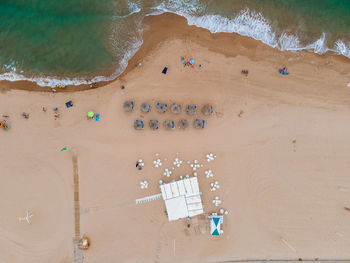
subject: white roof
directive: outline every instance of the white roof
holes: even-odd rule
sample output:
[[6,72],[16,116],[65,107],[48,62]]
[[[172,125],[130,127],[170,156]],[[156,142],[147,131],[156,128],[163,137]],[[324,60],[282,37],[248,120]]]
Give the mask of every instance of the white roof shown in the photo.
[[188,212],[186,204],[185,197],[183,196],[179,196],[179,197],[166,200],[165,201],[166,206],[167,210],[168,216],[169,221],[177,220],[188,216]]
[[177,181],[165,184],[160,185],[162,197],[165,202],[166,207],[169,221],[176,220],[178,219],[201,214],[204,212],[199,190],[198,180],[197,177],[190,177],[192,178],[187,178]]

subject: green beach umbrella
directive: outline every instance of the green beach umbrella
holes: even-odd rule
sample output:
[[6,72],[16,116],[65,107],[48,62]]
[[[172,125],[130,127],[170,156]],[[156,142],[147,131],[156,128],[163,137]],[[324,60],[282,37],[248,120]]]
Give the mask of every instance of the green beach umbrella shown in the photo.
[[64,151],[67,150],[67,147],[65,147],[60,150],[60,151]]
[[94,116],[94,112],[93,111],[89,111],[88,113],[88,117],[93,118]]

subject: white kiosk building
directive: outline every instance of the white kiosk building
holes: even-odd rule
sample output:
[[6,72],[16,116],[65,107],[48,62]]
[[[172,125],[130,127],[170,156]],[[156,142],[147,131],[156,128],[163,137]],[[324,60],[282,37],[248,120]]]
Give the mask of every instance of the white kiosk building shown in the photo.
[[204,211],[199,190],[198,180],[197,177],[190,177],[168,183],[160,184],[161,193],[162,197],[165,202],[167,212],[169,221],[177,220],[181,218],[192,217],[204,213]]

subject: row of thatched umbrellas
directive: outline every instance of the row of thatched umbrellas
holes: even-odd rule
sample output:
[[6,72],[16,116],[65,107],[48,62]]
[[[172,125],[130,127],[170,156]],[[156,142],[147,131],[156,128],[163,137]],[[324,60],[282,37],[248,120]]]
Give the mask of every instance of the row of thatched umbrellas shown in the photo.
[[[177,114],[181,113],[182,109],[182,105],[180,104],[174,103],[170,105],[170,109],[172,113]],[[199,109],[197,105],[187,105],[186,108],[186,113],[191,115],[195,115]],[[123,105],[124,110],[128,112],[130,112],[134,110],[134,105],[135,107],[134,101],[125,101]],[[168,105],[164,103],[157,102],[156,105],[156,110],[160,113],[164,113],[167,111]],[[201,110],[204,115],[211,115],[213,112],[213,106],[208,104],[203,106]],[[142,103],[141,106],[141,112],[147,113],[151,111],[151,105],[147,103]]]
[[[168,130],[174,130],[175,128],[175,122],[172,120],[164,120],[163,124],[165,129]],[[203,129],[205,126],[205,120],[195,119],[193,123],[194,128],[199,129]],[[180,129],[184,129],[188,128],[189,124],[188,120],[183,119],[178,121],[178,126]],[[134,124],[134,128],[137,130],[141,130],[144,129],[144,122],[141,120],[135,120]],[[149,122],[149,126],[152,130],[156,130],[159,129],[159,121],[157,120],[150,120]]]

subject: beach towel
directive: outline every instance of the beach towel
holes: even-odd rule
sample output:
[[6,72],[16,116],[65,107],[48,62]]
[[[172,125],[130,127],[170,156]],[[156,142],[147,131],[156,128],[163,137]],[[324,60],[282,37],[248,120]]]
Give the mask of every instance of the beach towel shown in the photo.
[[162,71],[163,74],[166,74],[168,69],[169,68],[165,67],[164,68]]
[[65,103],[66,107],[69,108],[73,106],[73,105],[72,101],[69,101]]
[[100,115],[101,114],[96,114],[95,121],[99,121]]
[[347,85],[347,87],[350,87],[350,81]]

